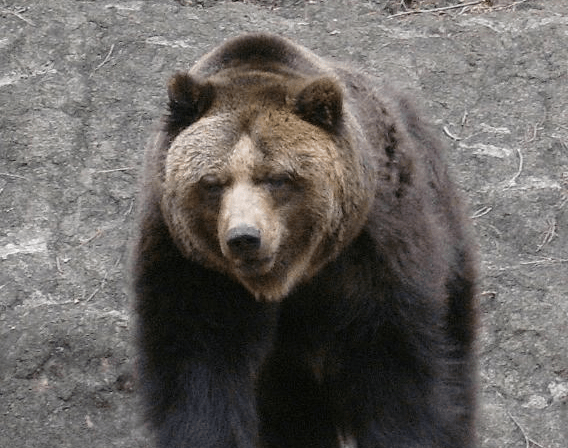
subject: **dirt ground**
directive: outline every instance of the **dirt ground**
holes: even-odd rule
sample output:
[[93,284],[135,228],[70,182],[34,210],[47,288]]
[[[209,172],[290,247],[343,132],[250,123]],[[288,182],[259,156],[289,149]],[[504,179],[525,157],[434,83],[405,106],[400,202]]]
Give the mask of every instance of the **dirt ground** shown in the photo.
[[143,148],[165,107],[167,78],[176,70],[188,68],[205,51],[241,31],[267,30],[289,36],[324,56],[349,61],[417,96],[449,145],[449,157],[459,182],[469,198],[481,249],[479,438],[481,448],[568,448],[568,5],[565,0],[437,1],[285,1],[98,1],[64,0],[0,1],[0,447],[150,447],[137,413],[131,306],[125,270]]

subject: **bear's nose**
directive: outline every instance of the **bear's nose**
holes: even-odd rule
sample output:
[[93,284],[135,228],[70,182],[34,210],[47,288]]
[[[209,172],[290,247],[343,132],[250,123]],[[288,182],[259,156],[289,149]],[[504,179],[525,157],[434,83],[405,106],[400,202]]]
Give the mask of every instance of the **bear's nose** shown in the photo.
[[261,234],[259,229],[246,225],[242,225],[231,228],[228,232],[226,242],[233,256],[239,258],[253,258],[260,247],[261,243]]

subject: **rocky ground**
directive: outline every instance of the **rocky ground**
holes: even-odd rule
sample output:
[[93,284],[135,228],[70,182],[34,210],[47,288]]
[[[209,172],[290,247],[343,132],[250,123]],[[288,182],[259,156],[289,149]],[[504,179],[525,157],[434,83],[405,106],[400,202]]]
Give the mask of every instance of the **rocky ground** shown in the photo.
[[425,1],[193,1],[45,0],[35,2],[0,0],[0,447],[150,447],[137,414],[131,303],[128,294],[125,265],[136,206],[137,180],[144,146],[165,107],[167,78],[176,70],[189,68],[200,55],[228,37],[244,31],[266,30],[289,36],[324,56],[351,62],[417,96],[450,147],[449,159],[469,199],[481,250],[480,410],[479,437],[482,448],[568,447],[568,63],[568,4],[563,0]]

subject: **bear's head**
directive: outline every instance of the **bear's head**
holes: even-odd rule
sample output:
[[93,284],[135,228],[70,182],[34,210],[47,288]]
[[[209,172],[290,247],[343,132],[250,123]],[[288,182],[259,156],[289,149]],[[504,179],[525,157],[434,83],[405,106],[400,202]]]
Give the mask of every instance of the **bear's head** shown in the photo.
[[163,169],[161,209],[173,239],[184,256],[232,277],[245,286],[258,300],[277,301],[285,297],[295,286],[316,274],[322,266],[337,255],[360,232],[372,199],[369,190],[371,170],[361,151],[356,150],[357,129],[353,129],[340,84],[330,76],[308,79],[289,74],[247,69],[229,69],[202,80],[191,74],[179,73],[171,79],[168,90],[170,114],[166,120],[165,132],[167,136]]

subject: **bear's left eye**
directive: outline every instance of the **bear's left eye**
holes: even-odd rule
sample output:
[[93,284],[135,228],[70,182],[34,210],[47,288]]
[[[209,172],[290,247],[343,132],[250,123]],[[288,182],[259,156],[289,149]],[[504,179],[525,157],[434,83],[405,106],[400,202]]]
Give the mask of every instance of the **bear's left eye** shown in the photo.
[[266,183],[268,187],[275,190],[279,189],[288,188],[293,186],[293,176],[287,173],[282,173],[284,174],[280,174],[267,177],[264,182]]

